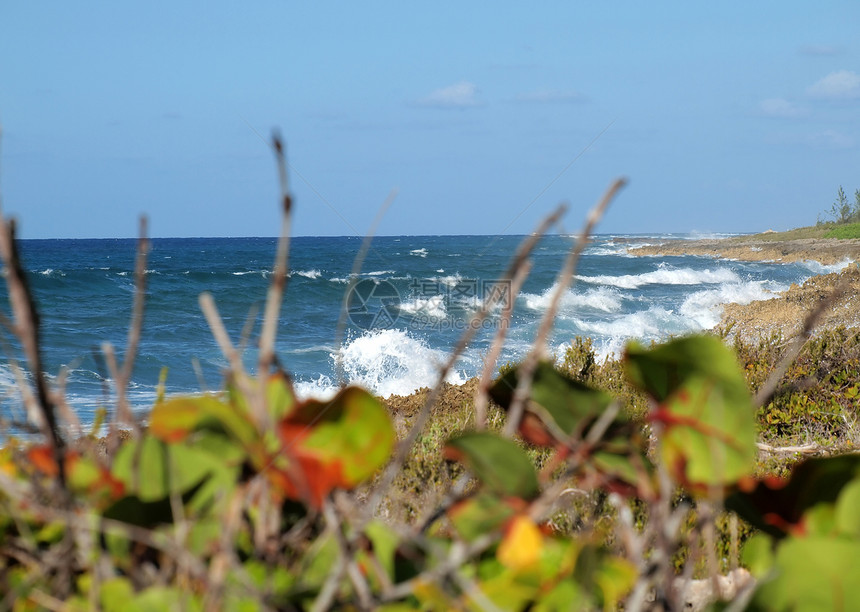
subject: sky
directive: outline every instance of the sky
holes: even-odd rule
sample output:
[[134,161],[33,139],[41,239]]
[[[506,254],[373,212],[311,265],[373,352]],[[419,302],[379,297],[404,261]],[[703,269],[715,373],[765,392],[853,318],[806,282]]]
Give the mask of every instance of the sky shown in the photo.
[[578,231],[587,212],[616,176],[630,179],[597,230],[601,233],[696,232],[750,232],[810,225],[833,204],[840,184],[850,196],[860,185],[860,3],[855,0],[728,2],[395,2],[179,1],[62,3],[31,0],[0,5],[0,194],[4,214],[17,217],[22,238],[133,237],[141,214],[148,215],[151,236],[275,236],[280,229],[277,172],[270,145],[272,130],[278,129],[286,142],[294,204],[294,235],[364,235],[393,189],[397,196],[376,230],[381,235],[526,234],[560,202],[570,203],[561,231]]

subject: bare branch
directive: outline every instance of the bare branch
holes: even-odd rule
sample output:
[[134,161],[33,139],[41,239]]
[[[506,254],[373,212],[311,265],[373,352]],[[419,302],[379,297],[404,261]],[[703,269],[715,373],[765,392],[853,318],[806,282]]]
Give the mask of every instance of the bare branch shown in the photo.
[[273,133],[272,144],[278,168],[281,195],[282,213],[281,229],[274,266],[272,280],[268,290],[260,342],[258,370],[262,381],[267,377],[263,375],[268,373],[274,361],[274,346],[276,337],[282,298],[286,288],[288,273],[290,230],[291,223],[292,199],[289,190],[285,154],[281,136],[277,133]]
[[10,303],[14,317],[14,331],[22,346],[35,382],[37,401],[35,405],[39,411],[38,416],[34,415],[42,430],[43,435],[52,447],[55,461],[59,469],[58,481],[62,489],[65,489],[65,477],[63,449],[65,445],[58,431],[55,412],[44,374],[40,351],[39,318],[19,255],[15,235],[15,224],[13,220],[6,220],[0,211],[0,254],[6,265],[7,273],[6,277]]
[[117,408],[116,419],[118,423],[131,426],[135,432],[139,432],[139,425],[133,415],[127,399],[127,390],[132,374],[142,330],[146,288],[146,266],[150,243],[148,237],[148,224],[146,216],[141,216],[139,224],[139,237],[135,265],[135,288],[131,321],[128,332],[126,347],[122,364],[116,384],[117,402]]
[[[402,467],[412,447],[423,429],[444,384],[447,376],[461,354],[469,344],[484,320],[497,301],[499,296],[495,294],[487,297],[479,310],[473,317],[447,361],[440,370],[436,384],[427,397],[424,404],[415,419],[408,433],[398,446],[393,459],[386,468],[364,507],[364,514],[361,524],[367,521],[375,512],[384,495],[388,491],[396,476]],[[526,238],[519,247],[502,279],[510,279],[516,276],[519,269],[526,264],[528,256],[549,228],[556,224],[567,208],[562,204],[550,215],[543,220],[535,232]]]
[[545,353],[547,340],[554,323],[560,300],[571,284],[581,254],[589,242],[594,228],[617,193],[626,183],[626,179],[619,178],[612,183],[599,202],[591,211],[581,232],[567,258],[564,265],[557,278],[555,291],[541,321],[532,349],[526,357],[518,371],[519,376],[508,413],[504,431],[505,435],[512,436],[518,427],[530,389],[537,363]]
[[504,309],[497,332],[489,352],[485,358],[479,384],[476,392],[475,401],[476,428],[480,430],[486,428],[487,409],[489,402],[488,390],[492,382],[492,377],[508,331],[515,301],[524,282],[531,270],[531,263],[527,260],[518,270],[511,283],[510,305]]

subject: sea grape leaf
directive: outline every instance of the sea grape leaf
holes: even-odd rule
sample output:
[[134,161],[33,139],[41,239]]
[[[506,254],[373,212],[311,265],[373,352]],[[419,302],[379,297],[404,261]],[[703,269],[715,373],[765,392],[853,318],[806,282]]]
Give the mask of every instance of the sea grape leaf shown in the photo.
[[513,441],[488,432],[471,432],[457,435],[447,441],[444,451],[446,458],[463,462],[474,475],[491,491],[501,495],[518,497],[522,499],[532,499],[538,495],[540,491],[538,480],[534,467],[524,450]]
[[326,532],[315,539],[301,559],[294,572],[296,581],[293,587],[295,593],[308,595],[310,599],[318,592],[331,572],[337,561],[339,553],[339,548],[335,535],[330,532]]
[[[613,401],[610,394],[590,387],[559,372],[550,362],[540,362],[536,369],[529,400],[518,431],[529,442],[539,446],[572,449],[584,438]],[[578,447],[579,452],[588,452],[591,456],[590,461],[582,461],[583,468],[580,476],[588,487],[605,487],[620,493],[647,496],[651,489],[648,474],[643,470],[651,465],[645,457],[644,445],[634,425],[622,414],[618,414],[589,448]],[[493,399],[505,409],[509,408],[520,375],[516,369],[501,376],[490,390]]]
[[218,458],[203,450],[181,445],[168,445],[153,436],[145,435],[139,440],[127,442],[116,453],[112,467],[112,473],[123,485],[127,491],[136,496],[143,502],[151,502],[167,498],[171,493],[182,494],[198,484],[221,466]]
[[835,512],[836,529],[842,534],[856,538],[860,538],[860,479],[855,479],[843,488],[836,503]]
[[704,335],[692,335],[672,340],[649,349],[634,341],[628,345],[625,354],[626,372],[631,381],[650,395],[658,402],[662,402],[684,385],[688,377],[705,374],[714,379],[724,381],[732,391],[740,397],[748,394],[745,384],[737,385],[744,381],[734,354],[717,337]]
[[[779,539],[790,533],[804,530],[803,517],[807,510],[818,504],[833,504],[849,484],[860,480],[860,455],[852,454],[843,456],[810,459],[796,466],[788,480],[770,477],[744,484],[743,488],[729,496],[726,501],[726,507],[735,512],[753,526]],[[857,493],[850,493],[843,503],[850,504],[849,498]],[[845,505],[839,512],[850,512]],[[842,522],[847,521],[843,515]],[[852,485],[851,491],[856,491]]]
[[85,493],[89,501],[98,507],[103,507],[107,504],[122,497],[125,491],[124,484],[112,475],[110,471],[94,459],[74,452],[67,453],[66,464],[67,482],[73,490]]
[[132,600],[128,601],[123,610],[130,612],[157,612],[165,610],[185,610],[189,612],[196,612],[204,610],[199,596],[187,589],[174,586],[152,586],[137,594]]
[[134,598],[134,588],[129,579],[122,577],[107,578],[101,583],[99,597],[102,609],[106,612],[120,612],[126,609],[126,604]]
[[[527,610],[531,604],[539,598],[542,584],[542,577],[535,565],[525,569],[508,568],[496,560],[485,560],[480,571],[484,576],[477,584],[485,598],[494,604],[495,609],[514,610]],[[488,609],[465,593],[461,599],[466,605],[457,606],[449,605],[445,606],[445,610],[466,609],[473,611]],[[491,575],[491,569],[496,571]]]
[[774,559],[774,578],[763,582],[756,591],[752,604],[755,609],[788,610],[799,612],[825,610],[849,610],[860,601],[860,582],[857,569],[860,565],[860,541],[853,539],[816,536],[802,538],[790,537],[779,544]]
[[638,571],[635,565],[626,559],[613,556],[606,556],[600,566],[595,573],[594,581],[598,587],[602,596],[603,610],[617,610],[622,599],[634,586],[639,575]]
[[154,406],[150,414],[149,431],[159,439],[169,443],[184,441],[193,432],[203,428],[216,430],[227,434],[247,448],[253,448],[259,439],[257,430],[247,414],[211,395],[176,397]]
[[[612,401],[612,397],[608,393],[594,389],[561,373],[550,362],[539,362],[535,369],[530,396],[526,409],[537,417],[542,427],[524,419],[521,425],[521,433],[529,442],[542,446],[556,446],[559,442],[566,443],[577,433],[582,434],[586,426],[603,413]],[[507,410],[512,402],[514,393],[519,381],[519,372],[515,368],[501,376],[490,389],[490,394],[494,401]]]
[[[66,450],[64,454],[64,468],[67,484],[71,490],[78,494],[85,495],[89,502],[97,506],[102,507],[121,497],[124,492],[124,485],[112,475],[110,471],[93,458],[82,455],[74,450]],[[55,461],[53,448],[48,445],[31,446],[27,451],[27,457],[30,464],[45,475],[56,477],[59,471]]]
[[395,556],[399,541],[397,534],[387,525],[377,520],[373,520],[367,524],[364,530],[365,535],[368,539],[370,551],[376,558],[383,569],[384,569],[390,580],[395,581]]
[[294,390],[290,379],[285,373],[280,372],[268,378],[267,387],[267,407],[272,418],[278,420],[288,416],[292,411],[296,404],[296,399]]
[[757,455],[755,417],[752,401],[743,376],[731,351],[717,338],[708,336],[689,336],[648,349],[634,343],[628,346],[625,357],[625,367],[630,379],[650,395],[657,404],[649,419],[663,425],[662,458],[675,480],[695,492],[731,485],[752,472]]
[[516,505],[515,498],[502,499],[488,492],[482,492],[458,502],[449,509],[447,513],[449,519],[461,537],[468,541],[472,541],[485,534],[501,529],[518,511],[523,509],[522,503]]
[[771,572],[774,562],[774,541],[772,537],[762,532],[756,532],[743,545],[741,559],[745,567],[747,567],[752,575],[757,578],[762,578],[767,576]]
[[582,468],[578,477],[581,486],[587,489],[599,488],[625,496],[634,496],[644,499],[652,499],[656,493],[656,486],[653,476],[653,466],[639,440],[634,438],[628,438],[625,445],[618,449],[610,447],[596,451]]
[[[296,404],[295,393],[289,376],[283,372],[277,372],[270,375],[266,381],[266,406],[269,414],[273,420],[277,421],[287,416]],[[233,373],[226,386],[229,403],[237,409],[242,415],[251,415],[253,411],[243,390],[248,388],[256,389],[259,384],[259,380],[246,375]],[[241,382],[237,380],[236,376],[242,376]]]
[[317,507],[321,506],[324,496],[334,488],[352,488],[370,477],[388,460],[395,441],[394,430],[384,406],[366,391],[357,387],[346,387],[328,402],[310,400],[297,404],[287,417],[278,424],[283,453],[291,463],[286,469],[277,470],[279,477],[278,483],[288,496],[304,498]]
[[614,555],[604,547],[593,543],[588,543],[581,548],[577,557],[574,578],[585,593],[590,594],[597,602],[601,603],[604,610],[616,610],[620,600],[634,585],[638,576],[638,571],[634,564],[627,560]]
[[518,515],[512,519],[506,527],[504,535],[497,550],[497,557],[502,564],[511,569],[519,570],[531,567],[538,563],[544,548],[544,537],[539,528],[528,516]]
[[542,594],[531,609],[535,612],[555,612],[559,610],[566,610],[575,611],[588,609],[590,602],[584,597],[579,586],[572,580],[561,580],[547,592]]
[[[221,517],[210,517],[195,520],[190,522],[190,527],[184,544],[188,551],[201,558],[207,558],[218,552],[223,535],[224,525]],[[166,536],[171,537],[173,528],[172,526],[164,530]]]

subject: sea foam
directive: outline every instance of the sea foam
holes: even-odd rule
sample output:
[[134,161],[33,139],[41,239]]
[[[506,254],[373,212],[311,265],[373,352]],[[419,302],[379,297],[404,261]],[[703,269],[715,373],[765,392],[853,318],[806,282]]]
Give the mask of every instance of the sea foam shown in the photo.
[[702,290],[690,294],[684,301],[679,309],[680,313],[695,323],[702,329],[710,329],[718,324],[722,316],[722,305],[732,303],[745,305],[755,301],[766,300],[775,297],[776,293],[788,287],[774,285],[771,289],[767,289],[764,282],[747,282],[722,285],[715,289]]
[[[413,337],[405,331],[396,329],[368,331],[355,338],[343,346],[340,353],[344,373],[349,383],[361,385],[382,397],[388,397],[392,395],[407,395],[422,387],[434,384],[438,376],[439,365],[447,359],[447,352],[431,348],[424,340]],[[467,379],[462,372],[452,372],[445,380],[451,384],[462,384]]]
[[401,302],[398,307],[401,312],[413,315],[420,315],[434,319],[444,319],[447,315],[447,311],[445,303],[445,297],[441,295],[437,295],[425,298],[417,297],[412,300]]
[[662,265],[656,270],[635,275],[611,275],[577,276],[582,282],[612,286],[624,289],[636,289],[646,285],[683,285],[714,284],[740,281],[738,275],[731,270],[724,268],[697,270],[687,268],[673,269]]
[[854,263],[854,261],[850,259],[845,259],[843,261],[828,265],[822,264],[816,261],[810,260],[806,260],[800,263],[816,275],[838,272],[844,269]]
[[[574,290],[569,290],[562,296],[560,309],[562,315],[584,308],[610,313],[619,312],[622,307],[622,297],[619,291],[605,287],[590,289],[583,293],[579,293]],[[557,288],[557,283],[540,294],[522,293],[521,298],[525,301],[525,305],[528,309],[542,312],[548,307]]]

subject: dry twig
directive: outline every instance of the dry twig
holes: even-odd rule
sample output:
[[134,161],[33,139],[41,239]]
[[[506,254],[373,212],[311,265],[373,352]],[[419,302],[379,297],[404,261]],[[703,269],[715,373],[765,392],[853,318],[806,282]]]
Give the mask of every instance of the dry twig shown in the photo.
[[531,386],[535,370],[539,361],[546,351],[546,343],[554,322],[560,300],[572,282],[580,255],[587,245],[594,228],[601,218],[618,191],[626,184],[626,179],[620,178],[613,182],[595,207],[591,211],[582,230],[557,277],[556,286],[549,305],[542,319],[531,350],[523,361],[518,370],[518,380],[508,413],[504,431],[504,435],[511,436],[517,430]]

